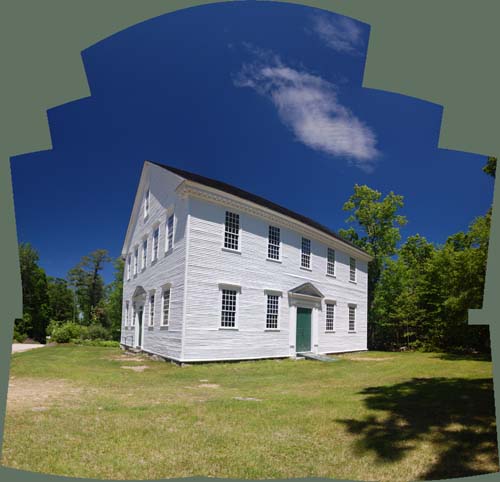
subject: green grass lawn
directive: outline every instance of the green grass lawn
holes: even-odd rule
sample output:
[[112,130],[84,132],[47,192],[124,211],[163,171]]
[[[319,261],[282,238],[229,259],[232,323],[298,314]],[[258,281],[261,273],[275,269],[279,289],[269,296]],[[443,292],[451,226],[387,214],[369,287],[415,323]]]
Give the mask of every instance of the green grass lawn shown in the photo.
[[124,356],[119,349],[60,345],[13,355],[2,463],[9,467],[69,476],[130,479],[196,476],[251,478],[329,477],[342,479],[391,480],[433,479],[498,471],[491,362],[458,358],[435,354],[374,352],[341,356],[337,363],[287,360],[181,366]]

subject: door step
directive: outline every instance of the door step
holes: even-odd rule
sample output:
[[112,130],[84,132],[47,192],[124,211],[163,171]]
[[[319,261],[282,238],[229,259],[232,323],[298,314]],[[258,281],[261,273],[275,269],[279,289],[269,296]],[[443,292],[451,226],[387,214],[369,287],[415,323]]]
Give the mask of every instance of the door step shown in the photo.
[[301,352],[296,355],[307,359],[326,362],[331,362],[338,361],[338,359],[322,355],[315,354],[311,352]]

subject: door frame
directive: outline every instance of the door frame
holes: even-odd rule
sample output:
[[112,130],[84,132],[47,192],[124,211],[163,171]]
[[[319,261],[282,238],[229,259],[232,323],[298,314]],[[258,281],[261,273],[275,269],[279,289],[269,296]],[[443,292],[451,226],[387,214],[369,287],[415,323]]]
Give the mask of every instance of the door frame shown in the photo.
[[317,297],[288,292],[289,306],[289,355],[293,357],[297,355],[296,342],[297,318],[297,307],[311,309],[311,352],[315,353],[319,353],[318,340],[319,336],[318,331],[319,314],[322,309],[322,298]]
[[305,350],[300,350],[300,353],[305,352],[311,352],[313,347],[312,324],[312,317],[313,319],[312,312],[312,308],[305,307],[301,306],[297,306],[296,309],[296,333],[295,340],[296,340],[295,344],[296,352],[299,353],[298,350],[298,332],[297,328],[298,326],[299,310],[306,310],[306,311],[309,315],[309,323],[310,327],[309,338],[309,349]]

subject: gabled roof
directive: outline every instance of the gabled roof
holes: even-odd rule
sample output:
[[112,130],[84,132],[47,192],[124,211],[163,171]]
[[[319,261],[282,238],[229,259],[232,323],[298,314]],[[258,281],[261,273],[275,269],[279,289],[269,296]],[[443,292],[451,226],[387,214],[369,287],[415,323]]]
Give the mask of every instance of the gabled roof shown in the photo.
[[342,242],[371,257],[371,255],[351,242],[343,238],[339,235],[325,226],[305,216],[288,209],[264,198],[229,184],[197,174],[193,173],[174,167],[151,161],[146,161],[169,171],[186,179],[236,196],[262,206],[299,221],[337,239]]

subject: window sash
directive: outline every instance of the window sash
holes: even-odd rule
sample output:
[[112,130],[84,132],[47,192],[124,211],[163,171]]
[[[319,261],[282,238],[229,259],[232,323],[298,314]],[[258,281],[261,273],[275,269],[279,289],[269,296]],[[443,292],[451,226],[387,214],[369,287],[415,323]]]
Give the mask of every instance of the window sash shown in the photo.
[[350,260],[350,281],[356,281],[356,259],[351,257]]
[[221,319],[221,327],[236,327],[236,304],[237,292],[234,290],[222,289],[222,296]]
[[127,326],[129,325],[129,303],[127,300],[125,303],[125,312],[124,321],[124,325]]
[[326,305],[326,331],[334,331],[334,327],[335,309],[335,304],[329,303],[327,304]]
[[136,275],[138,271],[138,260],[139,252],[138,254],[138,249],[137,247],[134,251],[134,275]]
[[167,230],[167,236],[166,251],[172,250],[173,246],[174,225],[174,216],[172,213],[167,219],[167,227],[166,232]]
[[131,256],[130,254],[127,258],[127,281],[130,280],[131,274]]
[[353,331],[355,330],[356,314],[356,307],[353,306],[349,306],[349,331]]
[[224,247],[228,249],[237,250],[239,249],[239,239],[240,221],[239,214],[233,213],[226,210],[225,219],[224,244]]
[[267,295],[267,302],[266,325],[266,329],[278,329],[279,305],[279,295]]
[[142,260],[142,269],[146,268],[147,256],[147,239],[143,241]]
[[334,276],[335,274],[335,250],[328,248],[327,257],[327,274],[330,275]]
[[145,217],[148,216],[149,212],[150,196],[150,191],[149,188],[146,192],[144,200],[144,215]]
[[310,269],[311,247],[311,242],[310,240],[306,238],[302,238],[301,249],[301,267]]
[[269,226],[268,239],[268,258],[278,260],[280,259],[280,228],[273,226]]
[[153,233],[153,244],[152,259],[153,261],[157,260],[158,256],[159,238],[159,228],[156,228]]
[[162,299],[162,325],[164,326],[168,326],[169,322],[170,302],[170,288],[163,290]]
[[151,295],[150,296],[150,304],[149,309],[150,307],[149,316],[149,325],[152,326],[154,325],[155,304],[155,295],[153,294]]

